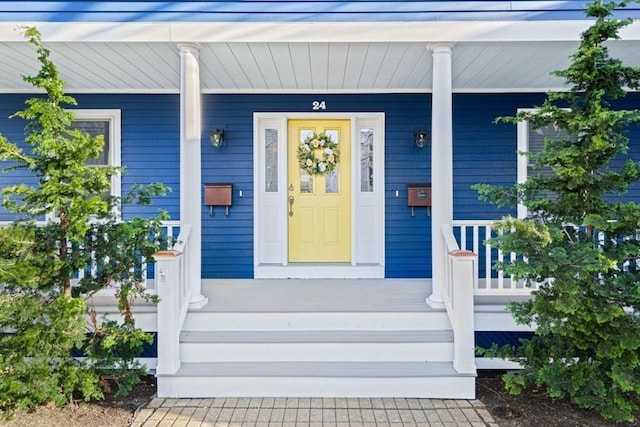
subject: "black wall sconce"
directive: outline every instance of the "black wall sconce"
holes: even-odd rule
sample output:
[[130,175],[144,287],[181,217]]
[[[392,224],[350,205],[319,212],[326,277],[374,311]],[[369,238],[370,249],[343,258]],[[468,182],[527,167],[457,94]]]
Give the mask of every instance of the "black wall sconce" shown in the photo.
[[222,146],[224,141],[224,131],[220,129],[216,129],[215,131],[211,131],[209,135],[210,136],[210,140],[213,147],[218,148]]
[[418,129],[414,131],[414,140],[417,147],[422,148],[427,144],[428,140],[428,135],[427,131]]

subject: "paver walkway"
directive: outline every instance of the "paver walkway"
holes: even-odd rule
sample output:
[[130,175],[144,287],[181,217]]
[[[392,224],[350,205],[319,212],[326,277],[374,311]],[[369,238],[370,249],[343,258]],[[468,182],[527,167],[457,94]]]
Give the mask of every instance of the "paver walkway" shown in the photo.
[[175,427],[236,426],[240,427],[251,426],[259,427],[290,426],[328,427],[357,426],[369,427],[378,426],[398,427],[403,426],[437,426],[494,427],[498,426],[482,403],[477,400],[454,400],[391,398],[226,398],[204,399],[167,399],[155,398],[137,413],[131,427],[170,426]]

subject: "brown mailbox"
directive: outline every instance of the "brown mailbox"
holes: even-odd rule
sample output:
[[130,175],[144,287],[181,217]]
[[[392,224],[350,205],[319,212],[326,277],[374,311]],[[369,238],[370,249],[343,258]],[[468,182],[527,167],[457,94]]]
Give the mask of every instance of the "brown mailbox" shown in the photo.
[[427,207],[427,215],[430,215],[430,208],[432,203],[431,194],[431,183],[413,183],[411,184],[407,184],[408,200],[408,206],[411,207],[411,215],[414,216],[414,207]]
[[209,210],[210,216],[213,215],[213,206],[225,206],[225,215],[228,215],[229,207],[232,203],[232,184],[222,183],[207,183],[205,186],[205,192],[204,197],[205,201],[205,205],[209,206]]

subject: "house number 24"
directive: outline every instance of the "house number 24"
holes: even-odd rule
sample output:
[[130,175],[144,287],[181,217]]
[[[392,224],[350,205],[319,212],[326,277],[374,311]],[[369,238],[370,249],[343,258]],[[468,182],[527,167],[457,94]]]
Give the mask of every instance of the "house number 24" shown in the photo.
[[323,100],[320,101],[316,100],[312,102],[312,110],[326,110],[326,102]]

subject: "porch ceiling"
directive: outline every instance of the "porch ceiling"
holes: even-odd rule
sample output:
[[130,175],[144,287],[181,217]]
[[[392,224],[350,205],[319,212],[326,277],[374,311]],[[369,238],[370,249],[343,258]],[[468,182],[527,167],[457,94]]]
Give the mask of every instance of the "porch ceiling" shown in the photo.
[[[426,43],[409,41],[381,42],[216,42],[201,43],[200,53],[202,88],[205,93],[252,92],[429,92],[432,84],[432,59]],[[177,92],[179,88],[180,60],[176,42],[51,42],[46,44],[52,51],[52,58],[58,65],[69,92],[134,92],[138,93]],[[541,91],[560,87],[561,81],[548,75],[550,71],[565,68],[577,46],[575,41],[465,42],[456,43],[453,52],[453,89],[458,92],[523,91]],[[30,86],[22,82],[21,75],[36,73],[38,65],[33,50],[23,42],[0,42],[0,93],[30,91]],[[611,51],[628,65],[640,66],[640,51],[635,40],[612,42]]]

